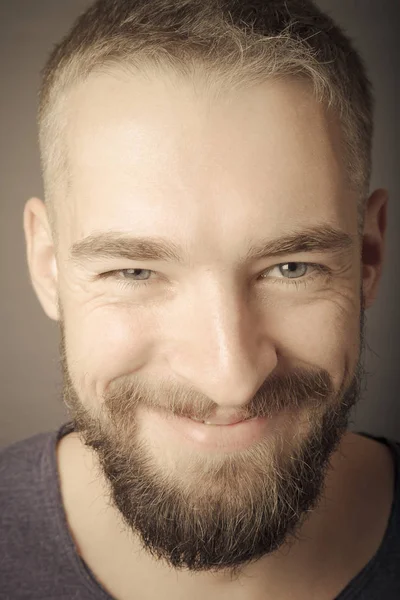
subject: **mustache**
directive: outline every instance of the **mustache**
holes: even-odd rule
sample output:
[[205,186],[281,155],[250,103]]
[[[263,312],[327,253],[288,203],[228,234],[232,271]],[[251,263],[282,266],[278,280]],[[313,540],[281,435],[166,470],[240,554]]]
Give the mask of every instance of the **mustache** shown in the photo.
[[[131,377],[111,382],[103,395],[105,408],[109,411],[109,415],[120,416],[131,414],[138,405],[164,412],[172,416],[193,417],[204,420],[215,412],[220,406],[194,388],[183,389],[172,381],[163,382],[156,385],[152,382],[144,380],[134,382]],[[300,409],[305,403],[310,408],[317,409],[334,395],[334,390],[331,376],[325,369],[313,370],[295,369],[287,373],[272,373],[264,382],[250,402],[244,408],[238,409],[238,413],[242,419],[257,417],[271,417],[279,411]]]

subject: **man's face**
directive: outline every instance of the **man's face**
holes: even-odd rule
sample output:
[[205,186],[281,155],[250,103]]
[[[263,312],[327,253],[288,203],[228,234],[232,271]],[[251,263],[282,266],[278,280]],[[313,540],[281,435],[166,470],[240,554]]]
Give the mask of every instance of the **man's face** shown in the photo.
[[[232,571],[281,547],[319,499],[329,459],[347,426],[350,409],[358,399],[363,372],[362,362],[364,305],[361,291],[356,199],[347,189],[337,123],[328,120],[304,83],[271,82],[212,101],[193,92],[188,84],[106,75],[91,77],[71,95],[67,140],[70,171],[70,195],[59,211],[60,243],[57,256],[64,398],[82,438],[97,454],[112,497],[129,530],[135,533],[150,553],[179,569]],[[120,244],[121,257],[69,255],[72,247],[85,238],[106,231],[133,237],[162,237],[182,247],[182,261],[135,258]],[[195,442],[170,424],[180,414],[202,418],[229,413],[268,417],[260,435],[235,448],[228,428],[220,426],[220,443]],[[339,250],[307,249],[243,260],[250,246],[315,227],[336,229],[353,236],[353,245]],[[99,250],[100,242],[85,245],[86,250]]]

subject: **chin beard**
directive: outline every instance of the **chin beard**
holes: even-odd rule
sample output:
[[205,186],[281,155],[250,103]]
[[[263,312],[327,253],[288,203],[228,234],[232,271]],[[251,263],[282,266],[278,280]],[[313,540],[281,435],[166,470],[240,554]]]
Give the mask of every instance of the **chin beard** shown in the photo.
[[179,477],[173,476],[156,462],[144,439],[138,441],[134,431],[130,430],[130,438],[118,433],[124,431],[93,419],[77,399],[74,415],[75,430],[79,432],[83,443],[94,451],[97,456],[100,476],[105,479],[111,501],[121,516],[126,530],[138,540],[145,551],[174,569],[186,569],[193,572],[227,572],[235,578],[245,566],[277,550],[286,543],[290,544],[306,518],[319,502],[330,460],[348,426],[349,414],[359,395],[359,378],[355,377],[341,402],[310,410],[308,414],[309,431],[305,437],[289,441],[273,434],[272,439],[239,453],[207,463],[207,467],[202,471],[201,464],[207,462],[206,458],[196,461],[196,469],[188,462],[177,456],[177,472],[182,467]]

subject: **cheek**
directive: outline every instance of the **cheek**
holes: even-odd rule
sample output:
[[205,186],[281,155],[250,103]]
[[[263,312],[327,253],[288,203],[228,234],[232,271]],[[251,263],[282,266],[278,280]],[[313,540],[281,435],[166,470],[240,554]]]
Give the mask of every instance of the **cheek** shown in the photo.
[[[88,393],[91,397],[99,395],[110,382],[150,367],[153,374],[157,366],[155,362],[163,341],[175,338],[174,346],[179,352],[180,342],[186,349],[188,340],[193,340],[200,334],[194,326],[193,332],[186,328],[178,334],[171,330],[172,314],[158,314],[154,311],[119,303],[114,305],[87,305],[65,321],[73,324],[68,333],[68,357],[70,374],[79,389]],[[268,344],[272,344],[281,357],[301,363],[305,366],[315,366],[326,369],[333,376],[335,388],[341,383],[345,361],[355,363],[358,357],[360,336],[357,303],[351,294],[341,296],[330,293],[327,297],[304,301],[283,301],[271,303],[264,313],[260,312],[260,328],[253,334],[264,336]],[[159,367],[163,369],[166,365],[160,363]]]
[[69,367],[73,380],[81,382],[77,385],[87,388],[95,385],[98,392],[112,380],[122,376],[132,374],[141,368],[147,360],[152,339],[151,338],[152,328],[148,327],[142,310],[129,310],[119,306],[99,307],[89,313],[87,311],[81,319],[75,318],[73,329],[68,340]]
[[292,309],[286,317],[280,320],[279,334],[277,336],[283,355],[289,353],[306,364],[313,365],[326,369],[332,375],[336,387],[341,381],[345,362],[349,360],[352,365],[357,362],[360,343],[360,327],[356,303],[349,299],[345,302],[335,302],[330,299],[325,299]]

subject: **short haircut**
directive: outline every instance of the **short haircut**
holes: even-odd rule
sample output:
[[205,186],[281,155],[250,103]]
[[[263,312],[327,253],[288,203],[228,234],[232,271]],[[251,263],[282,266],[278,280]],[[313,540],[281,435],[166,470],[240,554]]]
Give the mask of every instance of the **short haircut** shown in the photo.
[[97,0],[75,22],[69,32],[53,50],[43,70],[38,112],[39,140],[46,202],[52,229],[56,230],[55,201],[57,194],[64,198],[68,185],[68,159],[63,131],[67,121],[64,113],[69,91],[92,73],[120,67],[136,72],[172,72],[183,77],[192,78],[201,73],[207,86],[229,91],[271,79],[294,78],[311,82],[316,99],[336,114],[341,125],[344,161],[349,186],[356,191],[358,206],[358,233],[362,233],[365,205],[370,185],[373,124],[373,99],[371,86],[362,59],[340,27],[310,0]]

